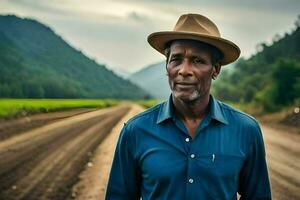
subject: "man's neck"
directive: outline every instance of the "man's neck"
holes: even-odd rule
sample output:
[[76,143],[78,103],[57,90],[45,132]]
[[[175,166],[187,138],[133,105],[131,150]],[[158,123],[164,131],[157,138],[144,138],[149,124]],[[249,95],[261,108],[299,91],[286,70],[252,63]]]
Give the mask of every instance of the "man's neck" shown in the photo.
[[199,120],[203,119],[206,113],[207,108],[209,103],[209,98],[210,98],[209,94],[205,96],[194,101],[189,102],[185,102],[179,99],[172,96],[175,109],[175,111],[183,121],[195,120]]

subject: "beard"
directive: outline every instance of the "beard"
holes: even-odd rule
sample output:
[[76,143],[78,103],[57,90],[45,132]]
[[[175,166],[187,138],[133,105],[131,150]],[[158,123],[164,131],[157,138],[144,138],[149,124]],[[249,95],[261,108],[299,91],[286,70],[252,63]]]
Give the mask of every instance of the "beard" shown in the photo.
[[188,95],[181,95],[183,94],[175,90],[172,90],[172,94],[175,98],[180,99],[185,102],[190,102],[194,101],[198,99],[202,96],[198,90],[194,90],[193,92]]
[[[207,82],[203,81],[196,80],[180,79],[171,79],[169,76],[169,85],[172,92],[172,94],[175,98],[179,99],[184,102],[192,102],[205,96],[206,96],[207,92],[207,88],[209,88],[209,85],[205,84]],[[184,86],[180,86],[180,82],[189,83],[192,85]],[[199,83],[200,81],[200,85]]]

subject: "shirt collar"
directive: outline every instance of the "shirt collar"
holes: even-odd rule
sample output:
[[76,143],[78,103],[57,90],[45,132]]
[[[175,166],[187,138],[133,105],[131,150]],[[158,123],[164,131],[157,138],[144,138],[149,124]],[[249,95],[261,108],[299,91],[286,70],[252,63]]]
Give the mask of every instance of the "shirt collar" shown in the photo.
[[[210,98],[208,115],[207,117],[214,119],[221,122],[225,124],[228,124],[228,122],[221,108],[220,102],[219,102],[211,95],[210,94]],[[163,103],[161,108],[160,108],[157,120],[157,124],[158,124],[166,120],[174,117],[174,106],[173,104],[172,95],[170,95],[169,100]]]
[[216,120],[225,124],[228,124],[228,122],[225,114],[224,113],[223,109],[221,107],[221,103],[217,100],[211,95],[210,96],[209,111],[211,118]]
[[170,95],[169,100],[163,103],[161,108],[160,108],[157,120],[157,124],[158,124],[168,119],[173,117],[174,115],[174,107],[172,97],[172,95]]

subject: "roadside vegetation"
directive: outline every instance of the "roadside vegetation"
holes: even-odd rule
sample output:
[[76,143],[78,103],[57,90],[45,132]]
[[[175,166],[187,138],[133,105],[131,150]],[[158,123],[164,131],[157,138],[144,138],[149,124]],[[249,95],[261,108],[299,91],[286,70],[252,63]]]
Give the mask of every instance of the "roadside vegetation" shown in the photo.
[[263,114],[273,112],[277,112],[288,107],[299,107],[300,103],[300,26],[300,14],[295,23],[295,27],[290,32],[282,36],[276,34],[271,44],[263,43],[257,45],[257,52],[248,59],[240,58],[235,65],[224,69],[215,83],[213,89],[215,96],[224,101],[242,105],[242,107],[246,107],[246,110],[254,112],[255,114],[259,113]]
[[156,105],[160,103],[162,101],[155,99],[151,99],[147,100],[138,100],[133,102],[136,103],[140,105],[146,109],[147,109]]
[[78,108],[103,108],[116,105],[120,101],[109,99],[90,100],[76,99],[0,99],[0,118],[8,118],[24,116],[37,113],[44,113],[56,111],[66,110]]

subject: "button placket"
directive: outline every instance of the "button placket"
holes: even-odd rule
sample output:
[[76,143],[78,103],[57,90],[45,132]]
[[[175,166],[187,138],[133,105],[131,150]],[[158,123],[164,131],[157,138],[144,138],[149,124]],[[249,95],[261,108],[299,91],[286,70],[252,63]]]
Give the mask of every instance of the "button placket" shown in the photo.
[[188,161],[189,159],[188,163],[187,184],[192,185],[190,184],[195,184],[195,179],[194,181],[195,175],[193,168],[195,167],[194,164],[195,166],[195,161],[191,161],[196,158],[196,154],[194,152],[194,147],[193,147],[194,145],[192,139],[190,137],[186,137],[185,140],[186,143],[190,143],[186,145],[190,146],[189,147],[189,149],[187,153]]

